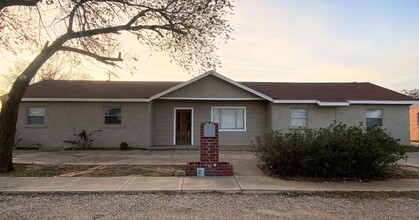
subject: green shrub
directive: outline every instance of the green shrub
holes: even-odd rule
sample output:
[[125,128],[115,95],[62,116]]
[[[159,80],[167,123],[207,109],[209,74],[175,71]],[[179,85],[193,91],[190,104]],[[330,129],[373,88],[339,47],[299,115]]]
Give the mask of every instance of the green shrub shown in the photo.
[[130,149],[127,143],[128,142],[121,142],[120,145],[120,150],[129,150]]
[[273,131],[265,135],[264,139],[258,137],[253,145],[257,148],[259,158],[264,161],[270,171],[274,174],[287,177],[297,176],[318,177],[372,178],[381,176],[386,167],[392,165],[397,161],[405,158],[402,146],[383,129],[379,127],[374,127],[364,128],[360,126],[350,126],[340,123],[334,123],[326,128],[296,130],[286,133],[279,131]]

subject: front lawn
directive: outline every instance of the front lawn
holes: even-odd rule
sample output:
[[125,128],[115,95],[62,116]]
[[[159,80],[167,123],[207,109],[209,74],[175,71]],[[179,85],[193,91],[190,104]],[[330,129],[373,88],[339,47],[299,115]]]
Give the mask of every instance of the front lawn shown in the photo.
[[8,176],[19,177],[43,177],[66,176],[89,177],[102,177],[125,176],[129,176],[133,175],[138,176],[175,176],[175,172],[180,169],[182,170],[186,169],[184,165],[46,165],[24,164],[14,164],[15,170],[9,173],[0,173],[0,177]]

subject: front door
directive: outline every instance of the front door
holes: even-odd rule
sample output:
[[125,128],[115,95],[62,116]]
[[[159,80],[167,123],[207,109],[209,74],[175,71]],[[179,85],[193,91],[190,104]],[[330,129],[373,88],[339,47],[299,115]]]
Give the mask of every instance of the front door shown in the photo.
[[176,145],[191,145],[191,122],[192,110],[188,109],[177,109],[176,112]]

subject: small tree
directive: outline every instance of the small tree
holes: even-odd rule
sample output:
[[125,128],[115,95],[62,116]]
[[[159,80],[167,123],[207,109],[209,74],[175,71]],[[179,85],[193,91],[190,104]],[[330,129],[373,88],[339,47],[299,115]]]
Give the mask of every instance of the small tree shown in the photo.
[[16,53],[27,48],[40,48],[39,53],[21,73],[14,83],[8,94],[2,97],[2,110],[0,116],[0,172],[7,172],[13,170],[12,155],[12,150],[15,134],[19,104],[30,82],[45,62],[58,52],[64,53],[76,60],[81,60],[80,56],[86,56],[104,64],[116,66],[116,62],[122,61],[122,55],[113,56],[115,50],[118,50],[121,43],[119,35],[124,32],[134,35],[139,42],[158,52],[167,52],[172,59],[179,65],[189,71],[194,70],[198,66],[200,70],[215,67],[219,62],[215,53],[217,39],[229,39],[230,27],[224,17],[232,11],[232,4],[227,0],[78,0],[62,0],[30,1],[34,7],[11,7],[19,2],[11,0],[5,2],[15,2],[12,6],[0,4],[0,43],[4,48]]
[[419,99],[419,89],[415,88],[417,89],[403,89],[401,92],[406,95],[414,98]]

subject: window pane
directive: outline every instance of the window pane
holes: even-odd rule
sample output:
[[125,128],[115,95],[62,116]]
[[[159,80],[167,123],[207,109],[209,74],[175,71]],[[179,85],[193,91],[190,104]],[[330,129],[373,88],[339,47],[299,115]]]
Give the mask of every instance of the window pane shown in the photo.
[[121,124],[121,117],[119,116],[106,116],[105,119],[105,124]]
[[236,110],[234,109],[222,109],[221,112],[221,129],[235,129],[236,127]]
[[220,125],[220,110],[218,109],[213,109],[213,122],[219,123]]
[[44,124],[44,116],[29,116],[28,119],[28,124]]
[[367,118],[366,121],[367,127],[373,126],[377,125],[375,126],[382,126],[382,118]]
[[105,111],[105,115],[121,115],[121,108],[110,108]]
[[236,122],[237,126],[235,126],[239,129],[244,129],[244,109],[237,109],[236,112]]
[[291,118],[291,126],[301,127],[305,127],[306,125],[306,123],[307,119],[305,118]]
[[367,110],[366,115],[367,118],[382,118],[382,111],[381,109],[377,109],[375,110]]
[[243,108],[213,108],[212,111],[212,118],[214,122],[219,123],[219,125],[220,129],[237,130],[243,130],[245,127],[245,109]]
[[307,110],[305,109],[291,109],[291,117],[307,117]]
[[105,109],[105,124],[121,124],[121,108],[119,107],[109,107]]
[[45,108],[43,107],[29,107],[28,110],[28,116],[45,116]]

